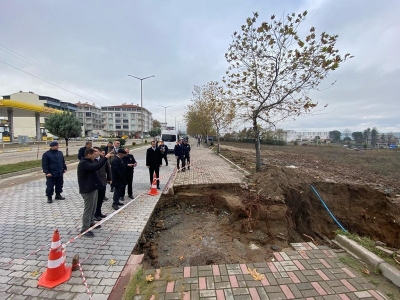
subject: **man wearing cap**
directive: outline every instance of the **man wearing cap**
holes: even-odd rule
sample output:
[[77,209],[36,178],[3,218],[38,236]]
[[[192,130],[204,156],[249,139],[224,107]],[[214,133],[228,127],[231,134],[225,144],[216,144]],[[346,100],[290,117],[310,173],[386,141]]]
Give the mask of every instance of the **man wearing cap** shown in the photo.
[[116,210],[118,210],[118,208],[119,204],[120,206],[125,205],[119,201],[124,192],[126,183],[125,167],[122,159],[125,155],[126,154],[125,150],[121,148],[117,150],[117,155],[112,161],[111,165],[112,181],[112,185],[114,189],[113,200],[112,208]]
[[50,149],[43,154],[42,159],[42,169],[46,176],[46,189],[47,203],[52,203],[52,197],[55,189],[56,196],[55,199],[59,200],[63,200],[65,199],[61,194],[63,190],[63,174],[67,171],[67,167],[65,163],[64,157],[62,152],[57,149],[59,149],[59,145],[57,141],[50,142]]

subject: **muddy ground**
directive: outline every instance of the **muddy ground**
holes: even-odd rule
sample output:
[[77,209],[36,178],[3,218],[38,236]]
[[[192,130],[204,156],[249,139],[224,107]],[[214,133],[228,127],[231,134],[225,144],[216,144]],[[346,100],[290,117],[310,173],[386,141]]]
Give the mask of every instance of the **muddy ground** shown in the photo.
[[[389,247],[400,248],[400,229],[399,180],[366,172],[346,166],[326,161],[320,157],[306,156],[262,149],[263,162],[262,171],[247,176],[246,183],[240,186],[235,185],[215,186],[200,186],[175,189],[175,196],[162,196],[135,252],[145,254],[145,267],[155,267],[199,265],[271,261],[273,251],[284,251],[289,249],[291,242],[313,241],[317,244],[329,244],[339,227],[309,185],[312,185],[343,227],[353,233],[368,237],[386,243]],[[227,145],[222,147],[222,154],[241,166],[250,170],[254,169],[254,150],[247,146]]]

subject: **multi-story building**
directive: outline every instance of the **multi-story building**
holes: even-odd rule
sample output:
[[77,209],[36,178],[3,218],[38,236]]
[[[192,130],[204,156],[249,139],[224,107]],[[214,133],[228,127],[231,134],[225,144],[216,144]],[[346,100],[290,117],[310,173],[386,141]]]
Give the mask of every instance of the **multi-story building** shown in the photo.
[[94,104],[84,103],[79,102],[75,104],[77,108],[76,112],[76,116],[80,121],[82,125],[82,132],[85,137],[96,135],[105,135],[103,129],[102,118],[102,114],[101,109]]
[[[152,129],[152,121],[153,123],[152,113],[145,108],[142,110],[140,106],[132,104],[123,103],[122,105],[110,106],[101,106],[102,118],[102,122],[103,130],[106,136],[115,136],[130,135],[134,136],[139,137],[142,132],[145,134]],[[142,112],[144,117],[142,121],[142,119]]]
[[[75,113],[77,108],[75,104],[67,102],[47,96],[38,95],[33,92],[26,92],[20,91],[20,92],[8,95],[3,96],[3,99],[8,99],[17,101],[29,105],[29,104],[51,108],[64,111],[69,111]],[[33,113],[32,116],[22,117],[13,116],[13,134],[15,137],[20,135],[24,136],[33,137],[37,136],[36,129],[36,120]],[[40,129],[42,135],[45,132],[44,125],[46,117],[39,117],[40,123]]]
[[286,130],[286,142],[301,141],[309,141],[314,140],[317,136],[321,140],[328,140],[329,138],[329,132],[325,131],[311,131],[299,132],[292,130]]

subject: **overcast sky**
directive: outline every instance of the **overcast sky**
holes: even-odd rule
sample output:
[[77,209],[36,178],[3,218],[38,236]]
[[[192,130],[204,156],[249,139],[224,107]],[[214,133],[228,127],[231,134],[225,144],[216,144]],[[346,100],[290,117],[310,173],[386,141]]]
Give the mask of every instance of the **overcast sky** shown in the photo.
[[[0,22],[0,95],[7,95],[20,91],[28,91],[74,103],[79,101],[104,106],[126,103],[140,104],[140,81],[127,75],[139,77],[156,76],[143,81],[143,105],[153,113],[153,118],[163,122],[165,109],[159,105],[167,106],[167,123],[173,126],[176,120],[182,122],[185,108],[190,102],[193,85],[203,85],[210,81],[221,81],[228,67],[224,55],[232,39],[233,31],[240,31],[240,27],[253,12],[258,11],[260,21],[268,21],[271,14],[279,15],[308,10],[307,21],[301,26],[304,31],[315,25],[318,34],[323,31],[339,35],[337,46],[343,55],[348,52],[355,56],[330,75],[319,87],[325,91],[311,93],[313,100],[318,101],[320,110],[294,121],[288,120],[278,124],[278,128],[301,131],[347,129],[357,131],[376,126],[380,132],[400,132],[400,99],[398,87],[400,83],[400,0],[280,0],[233,0],[171,1],[167,0],[151,1],[116,1],[0,0],[1,15]],[[19,55],[75,84],[70,84],[16,57]],[[48,81],[44,81],[27,74],[19,69]]]

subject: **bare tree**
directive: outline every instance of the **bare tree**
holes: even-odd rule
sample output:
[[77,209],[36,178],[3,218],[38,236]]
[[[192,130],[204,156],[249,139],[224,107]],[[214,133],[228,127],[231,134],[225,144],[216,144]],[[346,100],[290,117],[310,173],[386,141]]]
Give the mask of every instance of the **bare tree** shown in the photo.
[[225,56],[229,65],[224,81],[241,109],[240,117],[245,121],[251,121],[255,136],[256,160],[256,171],[260,171],[261,165],[259,122],[272,123],[291,117],[295,117],[308,112],[318,104],[308,97],[310,90],[315,90],[328,73],[336,69],[346,60],[351,57],[348,53],[342,58],[335,46],[338,36],[322,32],[318,39],[315,31],[315,27],[311,27],[308,34],[303,38],[298,35],[297,30],[300,25],[305,19],[307,12],[300,14],[294,14],[283,16],[278,20],[273,14],[269,22],[263,22],[257,27],[256,22],[259,16],[257,12],[246,20],[246,24],[242,25],[240,33],[234,31],[233,40]]

